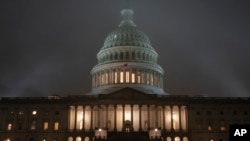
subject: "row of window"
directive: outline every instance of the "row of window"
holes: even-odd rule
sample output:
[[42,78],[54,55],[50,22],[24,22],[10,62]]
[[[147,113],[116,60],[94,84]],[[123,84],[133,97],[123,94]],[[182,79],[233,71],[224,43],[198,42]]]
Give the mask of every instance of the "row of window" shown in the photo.
[[[2,141],[13,141],[11,140],[18,141],[22,141],[21,138],[18,138],[12,139],[8,137],[9,138],[6,138]],[[28,139],[30,140],[28,141],[34,141],[36,140],[32,137]],[[42,141],[48,141],[47,138],[43,138]],[[57,138],[53,138],[53,140],[51,141],[57,141]]]
[[[224,120],[220,120],[219,124],[216,126],[219,126],[219,130],[221,131],[225,131],[226,129],[226,125]],[[213,124],[209,122],[207,126],[207,130],[210,131],[214,130],[215,129],[217,128],[214,128]],[[197,123],[197,128],[200,129],[202,128],[202,124],[199,120]]]
[[[177,136],[173,138],[171,137],[166,137],[165,141],[166,140],[167,141],[188,141],[188,137],[184,137],[182,138],[178,136]],[[75,141],[82,141],[82,137],[78,136],[75,138]],[[68,137],[68,141],[74,141],[74,138],[72,137]],[[89,137],[85,137],[83,141],[88,141],[91,139]],[[162,140],[165,140],[163,139],[162,137]]]
[[107,55],[103,55],[99,57],[98,58],[98,63],[104,63],[113,61],[117,61],[126,60],[124,61],[130,60],[143,61],[145,62],[156,63],[157,59],[157,57],[153,56],[154,55],[148,53],[147,55],[145,52],[140,53],[142,52],[133,52],[125,51],[127,52],[122,52],[118,53],[118,52],[106,54]]
[[[31,114],[34,116],[35,116],[39,113],[35,110],[34,110],[30,112],[32,113]],[[17,115],[22,116],[24,115],[24,111],[19,111],[18,110]],[[44,114],[45,115],[49,115],[49,111],[45,111]],[[59,111],[55,111],[55,115],[59,115],[60,112]],[[15,115],[15,112],[13,111],[10,112],[11,115]]]
[[[233,111],[232,114],[233,115],[237,115],[240,114],[236,111]],[[207,111],[206,114],[208,115],[212,115],[212,112],[211,111]],[[225,114],[224,111],[219,111],[221,112],[218,114],[223,115]],[[243,114],[244,115],[248,115],[248,111],[244,111]],[[195,113],[198,115],[200,115],[203,114],[199,111]],[[230,112],[231,112],[231,111],[230,110]]]
[[[32,120],[30,127],[30,130],[37,130],[37,124],[36,120]],[[43,123],[43,131],[48,131],[49,129],[49,123],[50,122],[46,121],[44,122]],[[56,120],[53,124],[53,129],[54,131],[58,131],[59,129],[59,122],[57,121]],[[7,129],[5,130],[9,131],[12,131],[13,129],[13,123],[9,122],[7,125]],[[17,128],[15,129],[20,130],[22,130],[23,129],[22,124],[23,123],[17,123]]]
[[[130,83],[143,84],[155,86],[160,87],[162,87],[162,78],[160,74],[156,72],[150,71],[151,72],[143,71],[137,71],[133,70],[131,71],[127,70],[122,70],[122,67],[120,71],[114,70],[109,71],[105,72],[98,73],[92,76],[93,87],[96,87],[110,84],[125,83]],[[125,69],[126,69],[126,66],[121,66]]]

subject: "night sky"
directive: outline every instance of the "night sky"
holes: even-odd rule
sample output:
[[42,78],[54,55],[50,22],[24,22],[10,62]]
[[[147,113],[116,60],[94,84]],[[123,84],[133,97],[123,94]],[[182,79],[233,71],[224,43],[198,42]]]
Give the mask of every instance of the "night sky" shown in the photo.
[[[107,35],[118,26],[121,20],[120,10],[126,7],[126,0],[0,0],[0,16],[1,20],[0,37],[0,97],[37,96],[47,96],[55,94],[64,96],[72,94],[75,95],[80,95],[91,91],[91,80],[90,71],[97,63],[96,55],[102,46]],[[164,91],[173,95],[187,95],[194,96],[204,94],[202,95],[221,97],[250,97],[250,15],[249,0],[145,0],[130,0],[128,6],[134,10],[134,21],[139,29],[145,32],[149,37],[153,46],[159,55],[158,63],[162,66],[165,71],[164,78]]]

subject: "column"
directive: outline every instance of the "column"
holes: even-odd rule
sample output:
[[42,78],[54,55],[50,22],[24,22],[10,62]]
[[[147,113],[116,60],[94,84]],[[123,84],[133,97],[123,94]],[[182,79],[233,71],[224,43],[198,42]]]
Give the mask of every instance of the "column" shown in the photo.
[[[106,105],[106,128],[108,131],[108,120],[109,122],[108,117],[108,107],[110,106]],[[111,123],[110,122],[110,124],[111,124]]]
[[101,122],[100,118],[101,120],[100,113],[101,105],[96,106],[98,107],[98,128],[102,127],[99,125],[101,125],[100,121]]
[[125,115],[125,105],[122,105],[122,109],[124,111],[122,111],[123,113],[122,126],[123,131],[125,127],[124,128]]
[[131,108],[131,122],[132,128],[131,126],[132,132],[134,128],[132,127],[134,127],[133,122],[133,109],[134,105],[132,103]]
[[156,114],[156,118],[155,116],[156,122],[156,128],[160,127],[158,125],[159,122],[158,117],[158,106],[157,104],[155,108],[156,112],[155,110]]
[[90,130],[93,130],[93,106],[90,106],[91,113],[90,120],[91,124],[90,125]]
[[85,128],[85,106],[81,106],[83,107],[83,108],[82,112],[83,110],[82,115],[82,129],[84,132]]
[[178,106],[179,118],[179,131],[183,130],[182,129],[181,124],[181,108],[182,107]]
[[116,125],[117,119],[116,120],[117,116],[116,114],[117,112],[117,105],[114,105],[114,131],[117,131]]
[[73,106],[75,107],[75,121],[74,125],[75,125],[74,129],[77,130],[77,106]]
[[186,123],[185,127],[186,125],[186,131],[188,131],[188,122],[189,124],[188,119],[188,108],[189,107],[185,106],[185,116],[186,120],[185,125]]
[[150,105],[147,105],[148,111],[148,131],[150,128]]
[[142,105],[139,105],[139,131],[142,131],[141,124],[142,120],[141,122],[141,109]]
[[171,104],[170,108],[171,114],[171,131],[175,130],[173,128],[173,106]]
[[167,130],[165,128],[165,105],[162,106],[163,114],[163,130]]

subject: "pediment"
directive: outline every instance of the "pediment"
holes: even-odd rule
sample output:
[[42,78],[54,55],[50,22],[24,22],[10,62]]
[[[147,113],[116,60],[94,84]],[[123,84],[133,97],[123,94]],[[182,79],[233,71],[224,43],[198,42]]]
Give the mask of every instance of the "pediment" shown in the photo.
[[127,87],[122,89],[121,89],[113,92],[109,94],[103,94],[99,95],[100,98],[115,99],[128,99],[126,100],[131,99],[150,99],[155,98],[158,96],[155,94],[147,94],[140,91],[136,90],[132,88]]

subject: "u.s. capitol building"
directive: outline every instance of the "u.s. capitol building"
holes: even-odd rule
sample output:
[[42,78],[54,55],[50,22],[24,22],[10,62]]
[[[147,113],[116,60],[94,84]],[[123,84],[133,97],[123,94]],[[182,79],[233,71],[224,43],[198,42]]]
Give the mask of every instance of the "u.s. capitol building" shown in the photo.
[[163,79],[164,71],[161,66],[157,63],[158,55],[152,46],[147,35],[138,29],[132,19],[133,13],[132,9],[125,9],[121,11],[123,19],[116,29],[109,34],[106,38],[103,46],[97,54],[98,64],[91,69],[92,83],[92,91],[84,95],[69,95],[68,97],[52,96],[41,98],[30,97],[22,98],[18,97],[14,98],[1,98],[0,103],[0,141],[105,141],[150,141],[228,141],[229,129],[229,124],[250,124],[250,98],[226,98],[204,97],[191,97],[183,95],[171,95],[165,92],[163,88]]

